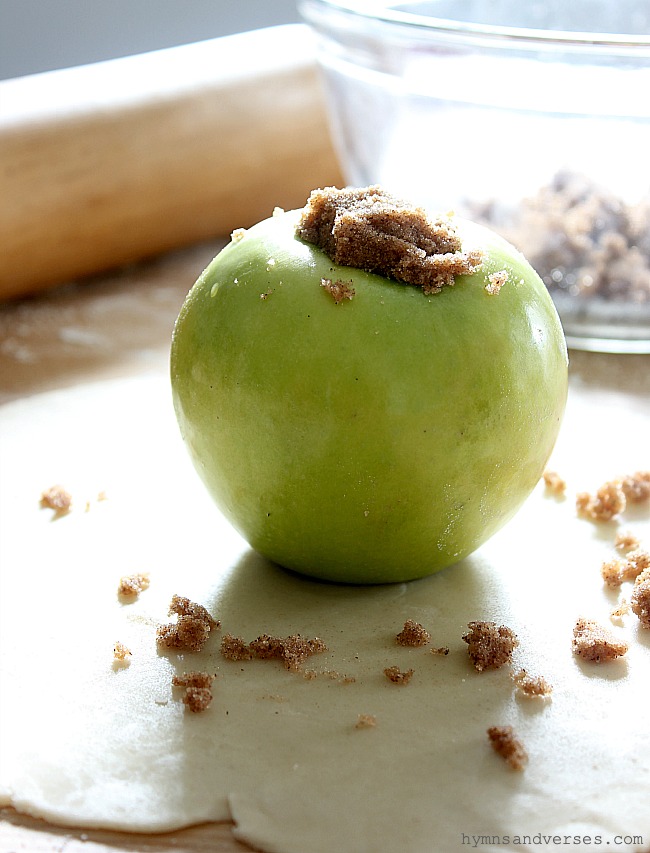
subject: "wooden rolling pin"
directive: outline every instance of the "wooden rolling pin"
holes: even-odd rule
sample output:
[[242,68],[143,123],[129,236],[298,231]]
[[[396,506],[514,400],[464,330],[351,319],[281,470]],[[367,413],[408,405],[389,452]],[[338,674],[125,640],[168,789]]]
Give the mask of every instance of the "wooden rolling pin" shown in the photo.
[[330,139],[310,31],[304,26],[291,24],[131,57],[0,82],[0,300],[19,296],[200,240],[225,235],[271,214],[274,205],[289,208],[303,205],[311,188],[340,183],[341,177]]

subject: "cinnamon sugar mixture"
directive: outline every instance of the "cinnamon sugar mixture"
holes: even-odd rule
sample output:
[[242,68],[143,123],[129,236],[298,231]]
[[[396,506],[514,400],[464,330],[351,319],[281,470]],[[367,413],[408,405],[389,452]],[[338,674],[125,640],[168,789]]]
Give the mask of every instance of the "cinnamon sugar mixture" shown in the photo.
[[236,661],[250,660],[254,658],[266,660],[273,659],[282,661],[287,669],[293,671],[298,671],[307,658],[315,654],[321,653],[327,649],[326,644],[318,638],[308,639],[303,638],[299,635],[293,635],[283,638],[264,634],[247,644],[241,637],[235,637],[230,634],[225,634],[222,639],[221,648],[221,653],[227,660]]
[[619,586],[626,581],[633,581],[644,571],[650,567],[650,552],[641,548],[637,548],[628,552],[624,558],[615,558],[603,563],[601,569],[601,574],[605,583],[609,586],[615,587]]
[[116,641],[114,645],[113,654],[116,661],[124,663],[128,663],[129,659],[132,655],[132,653],[126,645],[120,641]]
[[212,630],[219,627],[220,623],[213,619],[205,607],[189,600],[185,597],[174,595],[170,604],[169,615],[177,614],[177,622],[159,626],[157,630],[157,642],[161,646],[192,651],[200,651],[208,640]]
[[638,504],[650,501],[650,471],[643,470],[605,482],[597,491],[595,496],[583,491],[576,496],[576,507],[579,514],[594,521],[601,522],[609,521],[624,512],[628,504]]
[[402,630],[396,635],[396,641],[399,645],[417,647],[425,646],[430,640],[430,635],[422,625],[414,620],[408,619],[405,623]]
[[626,654],[629,646],[623,641],[616,639],[613,634],[593,620],[579,618],[576,623],[573,633],[573,650],[575,655],[589,661],[600,663],[615,659]]
[[336,263],[387,276],[401,282],[420,286],[426,294],[436,293],[454,284],[455,276],[474,272],[482,264],[482,253],[477,250],[465,253],[451,219],[443,217],[431,220],[424,211],[390,195],[377,186],[361,189],[337,189],[333,187],[312,191],[296,230],[298,237],[320,248]]
[[49,488],[41,494],[40,503],[41,507],[53,509],[57,516],[67,514],[70,510],[72,506],[72,497],[68,491],[62,486],[57,484]]
[[546,698],[551,696],[553,688],[549,682],[542,676],[532,676],[526,670],[522,669],[512,675],[513,680],[519,693],[528,698]]
[[464,634],[462,638],[468,645],[468,652],[471,660],[476,670],[480,671],[499,668],[511,660],[513,651],[518,645],[518,639],[512,630],[504,626],[497,626],[495,622],[483,621],[473,621],[468,624],[469,631]]
[[405,685],[409,683],[414,673],[413,668],[402,672],[397,666],[393,666],[384,669],[384,673],[388,680],[396,684]]
[[211,675],[206,672],[202,672],[192,671],[172,678],[172,685],[176,687],[180,687],[184,688],[183,701],[191,712],[196,713],[206,710],[212,702],[213,696],[211,688],[213,679]]
[[118,595],[128,597],[134,597],[138,596],[140,592],[146,590],[150,584],[150,577],[148,573],[133,573],[135,574],[121,577],[118,587]]
[[487,733],[491,744],[496,753],[502,757],[511,768],[518,771],[524,768],[528,760],[528,756],[525,747],[514,731],[513,726],[493,726],[488,729]]
[[633,612],[638,618],[643,628],[650,629],[650,569],[645,569],[636,579],[631,599],[631,608]]

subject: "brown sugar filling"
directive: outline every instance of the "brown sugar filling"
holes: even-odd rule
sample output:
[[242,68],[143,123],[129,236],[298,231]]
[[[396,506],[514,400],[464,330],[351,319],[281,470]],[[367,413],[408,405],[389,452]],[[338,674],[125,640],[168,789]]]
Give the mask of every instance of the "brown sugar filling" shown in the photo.
[[184,688],[183,702],[191,712],[196,713],[206,710],[212,702],[213,696],[211,688],[214,677],[206,672],[201,672],[193,671],[179,676],[173,676],[172,681],[172,686]]
[[628,650],[627,642],[617,640],[613,635],[594,620],[579,618],[576,623],[573,633],[573,651],[575,655],[585,660],[599,663],[613,660],[626,654]]
[[421,287],[426,294],[438,293],[446,286],[453,286],[457,275],[474,273],[482,263],[482,253],[478,250],[464,252],[453,223],[449,217],[429,218],[424,210],[390,195],[377,186],[358,189],[338,189],[333,187],[312,191],[296,230],[297,236],[321,249],[336,263],[383,275],[401,282]]
[[41,493],[40,503],[41,507],[53,509],[57,516],[67,514],[70,510],[72,506],[72,497],[69,492],[60,485],[55,485]]
[[240,638],[227,633],[223,636],[221,646],[221,653],[227,660],[236,661],[250,660],[254,658],[264,660],[281,660],[287,670],[298,671],[306,660],[314,654],[319,654],[327,650],[326,644],[319,638],[304,638],[297,634],[286,637],[276,637],[264,634],[249,643]]
[[505,626],[497,626],[495,622],[483,621],[473,621],[467,624],[469,629],[462,638],[468,645],[469,656],[475,668],[479,672],[490,669],[497,669],[511,661],[513,651],[518,645],[518,639],[512,630]]
[[214,620],[205,607],[186,598],[175,594],[172,598],[169,609],[169,615],[177,615],[177,622],[160,625],[157,629],[156,636],[158,645],[163,647],[187,650],[196,652],[201,650],[209,638],[211,631],[220,627],[220,622]]
[[501,756],[512,769],[520,771],[524,768],[528,760],[527,752],[523,744],[511,726],[492,726],[487,731],[488,737],[491,744],[496,753]]
[[650,569],[646,569],[636,579],[631,601],[631,606],[632,610],[639,620],[643,628],[650,629]]
[[427,645],[431,638],[429,632],[419,623],[413,620],[409,619],[404,624],[403,628],[396,636],[396,641],[399,645],[418,647]]

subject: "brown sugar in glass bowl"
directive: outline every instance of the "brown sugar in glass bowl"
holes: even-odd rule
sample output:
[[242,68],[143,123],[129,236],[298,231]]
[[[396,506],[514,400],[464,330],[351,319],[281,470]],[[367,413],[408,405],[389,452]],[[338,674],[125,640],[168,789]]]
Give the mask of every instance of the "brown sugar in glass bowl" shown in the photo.
[[558,309],[570,348],[650,353],[650,160],[650,7],[642,0],[575,2],[551,0],[543,4],[458,0],[400,3],[383,0],[370,4],[354,0],[300,0],[299,8],[316,33],[319,58],[328,99],[332,133],[347,182],[356,187],[380,182],[404,197],[416,197],[433,209],[446,209],[494,228],[521,250],[543,279]]

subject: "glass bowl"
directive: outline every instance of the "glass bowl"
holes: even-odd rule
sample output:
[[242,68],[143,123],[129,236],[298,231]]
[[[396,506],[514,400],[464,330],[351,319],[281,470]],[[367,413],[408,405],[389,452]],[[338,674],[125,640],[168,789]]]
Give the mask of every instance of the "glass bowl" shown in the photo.
[[525,254],[546,283],[560,314],[570,347],[615,352],[650,352],[650,4],[645,0],[552,0],[524,3],[519,0],[435,0],[407,3],[365,0],[300,0],[300,10],[317,34],[319,61],[324,73],[334,140],[348,184],[360,186],[379,182],[392,193],[483,222],[503,234]]

